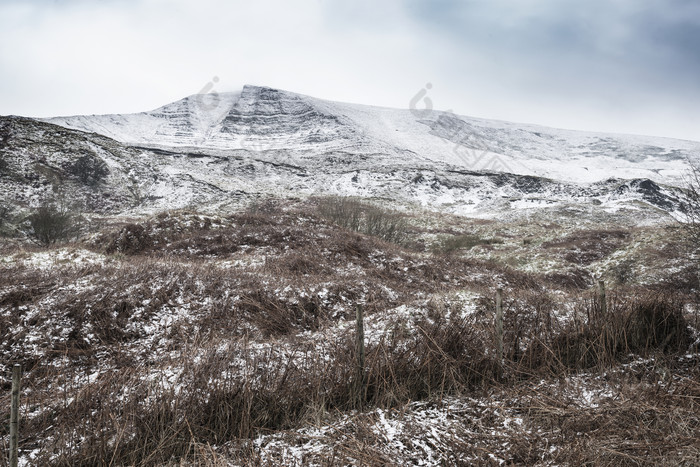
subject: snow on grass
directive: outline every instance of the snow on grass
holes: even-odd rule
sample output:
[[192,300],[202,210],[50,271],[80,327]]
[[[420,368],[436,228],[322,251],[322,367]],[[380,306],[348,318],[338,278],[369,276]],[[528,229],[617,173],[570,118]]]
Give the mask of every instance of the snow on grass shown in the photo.
[[108,261],[104,255],[80,248],[60,248],[41,251],[27,252],[17,253],[4,258],[3,262],[11,263],[15,262],[20,263],[27,267],[45,270],[60,266],[81,267],[89,265],[100,265],[104,264]]
[[[391,409],[377,409],[340,416],[334,420],[329,415],[324,423],[290,432],[262,435],[255,439],[253,445],[263,464],[319,466],[326,465],[325,460],[332,458],[342,461],[357,458],[361,453],[383,464],[398,465],[402,464],[421,466],[481,464],[487,458],[498,464],[507,464],[510,456],[509,450],[514,442],[530,431],[532,436],[538,431],[527,423],[517,407],[509,408],[506,400],[489,397],[451,397],[438,401],[422,401]],[[553,446],[545,456],[557,451]]]

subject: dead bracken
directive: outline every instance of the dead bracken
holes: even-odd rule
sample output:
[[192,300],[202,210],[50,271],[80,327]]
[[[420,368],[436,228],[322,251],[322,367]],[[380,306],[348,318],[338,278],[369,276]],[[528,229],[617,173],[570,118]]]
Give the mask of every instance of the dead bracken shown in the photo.
[[[9,405],[9,364],[24,366],[20,455],[35,465],[387,465],[423,463],[431,465],[692,465],[700,461],[700,363],[696,289],[669,282],[673,272],[663,268],[668,261],[688,269],[682,256],[669,256],[670,248],[631,239],[654,239],[660,228],[619,230],[558,226],[460,220],[444,214],[426,226],[422,218],[387,210],[388,217],[401,216],[402,239],[368,235],[326,212],[340,201],[269,200],[265,206],[223,216],[176,210],[126,223],[106,223],[100,232],[78,243],[41,249],[30,245],[7,246],[0,267],[0,342],[2,378],[0,404]],[[622,250],[648,269],[609,289],[604,309],[593,286],[593,272],[607,274],[613,285]],[[359,411],[356,407],[354,319],[358,303],[365,309],[365,382]],[[494,316],[496,286],[504,289],[504,361],[497,361]],[[441,249],[446,237],[500,238],[488,248]],[[568,256],[571,244],[594,262],[572,269]],[[370,201],[339,206],[364,217]],[[7,449],[7,425],[0,425],[0,444]],[[616,244],[587,254],[598,241]],[[523,243],[521,235],[541,240]]]

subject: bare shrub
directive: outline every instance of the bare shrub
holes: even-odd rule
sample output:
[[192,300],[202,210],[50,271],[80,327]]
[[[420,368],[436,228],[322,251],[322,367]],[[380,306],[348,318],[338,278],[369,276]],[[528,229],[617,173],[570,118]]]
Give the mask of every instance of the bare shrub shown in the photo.
[[649,295],[636,298],[628,305],[627,318],[625,325],[626,351],[644,353],[651,349],[657,349],[667,352],[676,352],[683,351],[687,348],[691,341],[688,325],[683,315],[684,303],[675,295],[665,294],[667,295]]
[[30,228],[29,233],[36,242],[44,246],[48,246],[58,242],[67,240],[73,237],[77,237],[80,232],[80,218],[64,206],[51,202],[47,202],[33,211],[27,218]]
[[152,237],[149,233],[146,226],[139,224],[130,223],[123,227],[109,238],[105,250],[108,254],[117,252],[130,255],[140,254],[146,252],[154,246],[154,241]]
[[685,233],[686,245],[694,254],[700,246],[700,166],[697,161],[688,161],[689,165],[689,172],[686,183],[685,197],[681,202],[680,207],[686,217],[685,221],[681,223],[681,227]]
[[364,228],[362,232],[368,235],[377,237],[389,242],[400,243],[405,239],[407,226],[405,218],[402,215],[379,208],[375,206],[370,206],[365,209]]
[[335,224],[343,228],[354,231],[360,231],[362,218],[362,213],[364,205],[359,201],[355,199],[344,197],[326,197],[318,199],[317,209],[320,215]]
[[402,333],[395,333],[367,349],[367,386],[366,403],[382,407],[391,407],[414,400],[444,396],[473,388],[493,380],[496,368],[494,358],[486,353],[490,346],[486,340],[487,336],[479,331],[472,318],[463,319],[458,317],[446,318],[442,315],[433,320],[425,320],[416,324],[417,333],[416,337],[402,338]]
[[314,330],[318,329],[326,314],[317,301],[312,298],[302,297],[294,304],[280,299],[264,290],[258,289],[245,294],[236,305],[240,310],[262,333],[264,337],[289,335],[292,331]]
[[384,209],[369,203],[346,197],[325,197],[317,200],[317,209],[320,215],[335,224],[346,229],[377,237],[389,242],[400,243],[406,240],[408,226],[405,216],[399,213]]
[[571,322],[559,332],[536,337],[525,351],[519,363],[526,365],[516,370],[529,373],[538,369],[584,369],[599,366],[608,366],[632,354],[646,355],[651,352],[677,352],[686,349],[691,343],[689,328],[683,314],[683,302],[676,296],[668,294],[648,293],[635,297],[614,296],[608,312],[603,314],[599,303],[592,299],[584,303],[583,314],[587,317],[584,323]]

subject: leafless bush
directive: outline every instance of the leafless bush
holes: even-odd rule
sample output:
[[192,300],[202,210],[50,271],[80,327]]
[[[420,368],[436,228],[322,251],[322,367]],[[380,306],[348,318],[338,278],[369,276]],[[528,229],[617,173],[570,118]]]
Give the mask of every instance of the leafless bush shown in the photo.
[[58,242],[67,240],[79,236],[81,224],[79,217],[63,205],[51,202],[47,202],[33,211],[27,218],[30,227],[29,233],[36,242],[44,246],[48,246]]
[[685,234],[686,244],[692,252],[696,252],[700,244],[700,167],[697,161],[688,161],[689,167],[689,172],[686,183],[686,197],[682,201],[680,206],[686,217],[685,221],[680,224]]
[[455,394],[494,380],[496,367],[493,355],[489,356],[486,351],[490,347],[486,340],[487,336],[480,332],[473,320],[455,317],[447,319],[443,316],[433,320],[426,320],[416,324],[417,336],[406,339],[401,333],[394,333],[367,350],[368,369],[366,402],[374,406],[391,407],[412,401]]
[[326,219],[339,226],[349,230],[356,231],[360,231],[363,205],[360,201],[351,198],[343,197],[326,197],[318,200],[317,211]]
[[585,369],[597,366],[609,366],[632,354],[645,355],[652,352],[681,352],[690,345],[690,335],[686,320],[683,315],[683,302],[673,295],[652,293],[632,297],[616,295],[606,313],[602,313],[600,305],[596,300],[591,299],[583,303],[583,308],[579,313],[586,317],[584,322],[570,322],[557,333],[537,334],[522,355],[518,364],[526,366],[515,369],[528,374],[539,369]]
[[320,215],[335,224],[349,230],[380,238],[389,242],[400,243],[406,239],[408,226],[405,216],[379,207],[369,203],[350,198],[340,197],[327,197],[318,199],[317,209]]
[[154,241],[146,226],[139,224],[132,223],[123,227],[116,233],[111,235],[106,246],[105,251],[110,254],[117,252],[132,255],[146,252],[154,246]]
[[256,290],[243,296],[237,306],[241,311],[262,333],[264,337],[288,335],[293,331],[316,330],[327,315],[314,298],[301,297],[297,303],[288,303],[263,290]]

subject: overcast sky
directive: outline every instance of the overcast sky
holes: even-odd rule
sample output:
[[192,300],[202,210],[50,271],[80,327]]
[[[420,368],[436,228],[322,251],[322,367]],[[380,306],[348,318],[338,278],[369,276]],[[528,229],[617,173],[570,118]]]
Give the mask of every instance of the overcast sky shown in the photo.
[[576,129],[658,135],[700,140],[700,1],[696,0],[261,0],[238,1],[208,0],[0,0],[0,113],[42,117],[62,115],[145,111],[209,88],[219,92],[237,90],[245,84],[265,85],[332,100],[406,108],[413,97],[430,83],[428,94],[436,110],[451,110],[459,114]]

